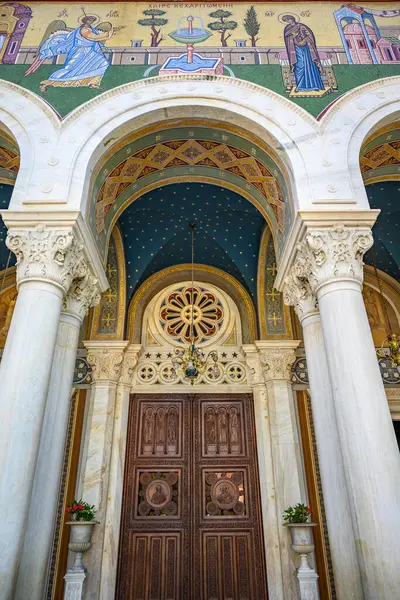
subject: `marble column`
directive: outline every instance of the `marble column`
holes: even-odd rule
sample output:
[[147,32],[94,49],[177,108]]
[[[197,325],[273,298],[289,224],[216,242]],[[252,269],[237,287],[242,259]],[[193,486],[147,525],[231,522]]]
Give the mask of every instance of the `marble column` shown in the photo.
[[126,349],[122,366],[121,374],[117,385],[110,467],[105,522],[99,598],[114,598],[115,594],[121,517],[127,433],[130,395],[135,368],[141,348],[140,344],[136,345],[132,344]]
[[244,345],[243,350],[246,357],[247,370],[253,393],[256,434],[261,501],[263,524],[264,542],[269,600],[284,600],[284,591],[280,547],[281,515],[277,511],[274,468],[270,424],[270,420],[266,385],[264,380],[259,352],[254,345]]
[[17,255],[17,278],[18,296],[0,367],[1,396],[0,401],[0,587],[2,600],[11,600],[15,588],[17,571],[21,553],[39,446],[42,425],[63,297],[68,290],[73,279],[83,277],[87,269],[81,246],[76,242],[71,228],[51,229],[39,224],[35,229],[9,229],[6,244]]
[[383,598],[390,600],[398,597],[400,585],[400,574],[395,557],[398,553],[400,534],[400,458],[362,295],[363,269],[363,254],[374,244],[370,228],[376,217],[375,210],[359,218],[355,225],[339,215],[331,225],[325,218],[321,225],[315,222],[308,226],[302,242],[297,245],[294,267],[298,276],[308,281],[318,300],[341,446],[348,492],[354,518],[353,524],[365,598],[372,600]]
[[88,439],[86,456],[82,467],[83,485],[82,495],[84,500],[96,506],[96,520],[100,522],[94,529],[92,537],[92,547],[85,555],[85,566],[87,570],[87,577],[85,590],[85,600],[98,600],[99,595],[106,515],[111,454],[115,413],[117,385],[120,377],[124,356],[124,351],[129,342],[118,340],[94,340],[84,342],[88,350],[87,360],[92,368],[93,383],[91,387],[89,411],[86,433]]
[[[291,368],[295,360],[295,349],[299,346],[299,341],[287,340],[263,340],[254,342],[260,355],[267,395],[269,413],[275,486],[275,497],[277,514],[281,524],[282,513],[290,505],[297,504],[305,499],[305,491],[304,478],[298,432],[295,401],[291,381]],[[280,549],[283,584],[283,598],[296,598],[298,594],[298,584],[296,576],[296,567],[294,554],[291,547],[290,535],[285,526],[278,527],[280,542]]]
[[328,368],[320,316],[315,296],[312,292],[309,283],[298,278],[293,268],[289,276],[285,279],[284,296],[285,303],[294,307],[302,325],[310,386],[313,417],[324,500],[333,570],[335,578],[335,588],[338,600],[354,599],[363,600],[361,579],[354,534],[351,507],[348,494],[335,410],[331,383]]
[[[63,302],[49,386],[34,480],[15,594],[15,600],[42,600],[45,592],[48,565],[51,552],[58,503],[59,491],[65,447],[65,438],[67,429],[74,370],[81,325],[88,310],[100,301],[100,297],[97,279],[89,273],[81,280],[73,282],[68,293]],[[43,509],[44,498],[46,505],[45,515]]]

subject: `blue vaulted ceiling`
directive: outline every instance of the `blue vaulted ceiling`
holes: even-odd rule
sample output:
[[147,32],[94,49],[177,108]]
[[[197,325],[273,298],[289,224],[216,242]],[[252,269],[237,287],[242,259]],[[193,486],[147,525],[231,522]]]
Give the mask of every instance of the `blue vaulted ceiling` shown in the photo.
[[265,222],[263,217],[252,204],[237,193],[212,184],[190,183],[176,183],[158,188],[145,194],[130,205],[122,214],[119,221],[123,236],[127,266],[128,296],[151,275],[169,266],[191,262],[191,239],[188,222],[196,221],[195,262],[216,267],[225,271],[239,280],[256,299],[256,289],[258,252],[262,230]]
[[[373,183],[366,186],[367,194],[371,208],[377,208],[381,210],[376,223],[373,228],[374,240],[373,251],[377,268],[386,272],[398,281],[400,281],[400,181],[382,181],[384,182]],[[372,264],[371,257],[368,252],[365,257],[365,262],[370,265]]]
[[[5,226],[0,216],[0,271],[6,268],[9,252],[6,246],[5,242],[7,231]],[[0,209],[4,209],[8,208],[12,193],[13,189],[13,185],[0,184]],[[13,253],[11,255],[9,264],[10,266],[15,265],[16,259]]]

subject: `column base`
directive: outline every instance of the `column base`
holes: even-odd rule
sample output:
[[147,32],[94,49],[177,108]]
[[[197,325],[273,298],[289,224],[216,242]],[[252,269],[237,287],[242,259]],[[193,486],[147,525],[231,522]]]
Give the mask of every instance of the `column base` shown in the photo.
[[64,600],[82,600],[84,596],[84,585],[86,577],[86,573],[83,571],[81,572],[69,572],[64,576],[65,584],[64,596]]
[[299,581],[300,593],[300,600],[319,600],[318,577],[317,573],[312,569],[302,569],[298,568],[297,575]]

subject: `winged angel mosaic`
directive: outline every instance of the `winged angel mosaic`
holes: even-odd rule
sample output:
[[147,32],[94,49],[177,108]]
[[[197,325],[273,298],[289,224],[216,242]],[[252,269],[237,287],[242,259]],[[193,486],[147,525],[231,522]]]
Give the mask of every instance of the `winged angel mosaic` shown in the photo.
[[104,42],[111,39],[116,32],[120,30],[125,26],[112,27],[111,23],[105,22],[94,27],[99,20],[98,16],[84,14],[78,19],[79,27],[72,29],[58,30],[53,32],[50,36],[39,48],[38,56],[33,63],[25,73],[26,76],[36,72],[46,59],[50,59],[63,54],[67,55],[63,68],[56,70],[48,79],[41,82],[40,91],[45,92],[48,86],[59,87],[74,87],[87,86],[94,89],[100,89],[101,80],[110,64],[109,60],[104,53],[106,49]]

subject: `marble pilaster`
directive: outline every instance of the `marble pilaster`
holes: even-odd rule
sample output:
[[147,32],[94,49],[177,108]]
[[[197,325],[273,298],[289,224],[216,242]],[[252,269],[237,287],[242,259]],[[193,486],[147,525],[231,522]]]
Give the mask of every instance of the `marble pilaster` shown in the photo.
[[130,396],[134,372],[141,348],[141,344],[136,345],[132,344],[126,349],[122,365],[121,374],[117,385],[113,435],[112,443],[105,523],[103,552],[101,569],[100,592],[100,598],[114,598],[115,593],[120,529],[124,475],[125,459]]
[[40,437],[63,298],[74,279],[84,277],[88,269],[82,247],[76,240],[71,227],[55,229],[40,225],[33,229],[9,229],[6,244],[16,255],[18,296],[0,367],[1,388],[0,411],[0,587],[3,600],[10,600],[14,593],[25,528],[39,447]]
[[[269,412],[275,485],[276,508],[279,518],[287,506],[296,504],[305,498],[305,489],[300,447],[298,434],[295,401],[291,383],[291,368],[295,360],[295,349],[299,346],[299,341],[287,340],[263,340],[254,342],[259,352],[267,393]],[[280,539],[280,550],[283,580],[284,598],[295,598],[298,594],[298,584],[296,576],[296,566],[291,546],[290,534],[284,526],[278,528]]]
[[259,352],[254,345],[247,345],[242,347],[245,354],[248,373],[253,393],[259,473],[261,504],[263,523],[264,542],[268,587],[268,593],[270,600],[284,600],[284,591],[280,547],[280,537],[281,517],[277,510],[273,454],[272,447],[270,420],[266,385],[264,380]]
[[[100,299],[97,279],[88,273],[84,278],[73,282],[68,293],[63,302],[63,307],[61,312],[44,417],[34,480],[15,594],[15,600],[23,600],[28,597],[32,600],[42,600],[45,591],[47,570],[52,545],[64,451],[65,439],[67,427],[74,370],[80,330],[83,320],[89,308],[96,305]],[[43,498],[46,498],[46,519],[43,518]]]
[[[310,385],[313,417],[320,469],[333,569],[335,577],[335,588],[338,600],[350,598],[359,600],[363,598],[360,572],[355,542],[352,516],[345,475],[343,458],[340,442],[331,383],[329,376],[325,347],[317,301],[307,280],[300,280],[293,269],[285,280],[284,297],[285,304],[294,306],[302,326]],[[313,585],[308,580],[311,574],[307,573],[305,585]]]
[[349,223],[349,217],[337,218],[333,223],[312,221],[307,227],[294,259],[293,267],[297,276],[308,282],[318,301],[333,395],[346,481],[353,518],[353,526],[362,580],[364,597],[369,600],[380,598],[395,599],[400,585],[400,575],[394,558],[398,552],[398,542],[400,535],[400,459],[371,333],[362,296],[363,266],[363,254],[374,244],[370,228],[376,217],[376,211],[366,211],[356,222]]
[[85,585],[85,600],[98,600],[99,596],[102,559],[104,548],[104,535],[106,519],[109,477],[116,403],[117,387],[121,372],[124,358],[124,352],[128,342],[111,340],[85,341],[88,352],[87,360],[92,368],[92,375],[93,381],[91,389],[89,411],[86,434],[88,438],[86,459],[82,469],[83,482],[82,489],[82,498],[97,508],[96,519],[100,522],[94,529],[91,548],[85,555],[85,564],[87,571],[87,579]]

